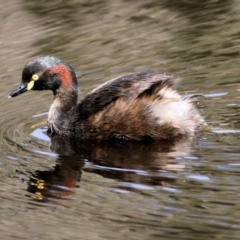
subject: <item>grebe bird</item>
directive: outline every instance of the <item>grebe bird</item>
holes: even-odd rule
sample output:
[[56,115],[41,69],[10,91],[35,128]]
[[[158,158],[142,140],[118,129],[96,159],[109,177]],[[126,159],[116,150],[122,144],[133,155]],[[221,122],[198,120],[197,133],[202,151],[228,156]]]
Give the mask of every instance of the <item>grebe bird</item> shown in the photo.
[[53,56],[42,56],[28,63],[24,68],[22,74],[22,81],[19,87],[11,93],[9,97],[15,97],[29,90],[52,90],[54,98],[48,114],[48,133],[51,135],[56,134],[67,137],[100,141],[118,139],[124,140],[147,141],[158,141],[165,140],[169,141],[178,140],[182,138],[193,138],[205,123],[198,110],[193,103],[194,98],[181,96],[173,87],[175,81],[173,76],[165,73],[147,72],[129,74],[115,78],[101,85],[93,90],[88,94],[78,104],[78,87],[77,78],[75,72],[71,66],[65,62]]

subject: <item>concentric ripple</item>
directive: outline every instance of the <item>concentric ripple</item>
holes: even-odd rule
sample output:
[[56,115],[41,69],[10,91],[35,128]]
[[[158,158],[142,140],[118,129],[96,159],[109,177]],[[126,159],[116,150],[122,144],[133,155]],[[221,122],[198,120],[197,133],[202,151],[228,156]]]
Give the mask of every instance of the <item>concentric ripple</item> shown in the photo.
[[[46,118],[47,112],[27,117],[22,114],[16,118],[16,112],[7,112],[6,115],[8,119],[0,122],[1,126],[1,131],[0,133],[2,137],[3,143],[3,147],[8,156],[8,158],[13,159],[35,157],[39,158],[39,154],[46,156],[53,157],[57,156],[51,152],[48,147],[50,140],[46,134]],[[25,111],[24,107],[18,110],[20,113]]]

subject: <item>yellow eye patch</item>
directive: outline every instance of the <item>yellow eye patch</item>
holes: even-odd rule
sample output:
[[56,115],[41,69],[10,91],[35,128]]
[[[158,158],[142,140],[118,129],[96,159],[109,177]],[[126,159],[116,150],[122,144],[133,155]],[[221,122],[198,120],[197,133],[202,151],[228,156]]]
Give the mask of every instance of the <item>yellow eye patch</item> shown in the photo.
[[34,81],[37,81],[39,78],[38,74],[33,74],[31,79]]
[[27,86],[27,90],[31,90],[33,88],[34,84],[35,81],[39,80],[39,75],[37,74],[33,74],[31,78],[31,80],[28,84]]
[[32,89],[34,85],[34,81],[33,80],[29,82],[27,86],[27,90],[31,90]]

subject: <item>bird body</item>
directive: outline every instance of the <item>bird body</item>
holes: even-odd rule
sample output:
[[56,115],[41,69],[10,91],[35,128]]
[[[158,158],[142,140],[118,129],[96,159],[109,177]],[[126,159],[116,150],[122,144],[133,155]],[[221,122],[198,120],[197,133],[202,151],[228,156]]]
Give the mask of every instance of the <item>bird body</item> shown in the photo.
[[52,90],[54,99],[49,111],[48,118],[48,131],[50,135],[55,134],[69,137],[94,140],[98,141],[115,139],[141,141],[158,141],[165,140],[169,141],[176,140],[188,137],[192,138],[200,131],[205,122],[199,113],[193,102],[193,98],[187,98],[179,94],[173,87],[176,79],[171,75],[164,73],[151,72],[147,73],[135,73],[122,76],[106,82],[93,90],[88,94],[78,104],[78,87],[76,74],[70,65],[54,57],[45,56],[36,59],[27,64],[23,70],[22,77],[22,81],[19,87],[10,94],[10,97],[14,97],[28,90]]

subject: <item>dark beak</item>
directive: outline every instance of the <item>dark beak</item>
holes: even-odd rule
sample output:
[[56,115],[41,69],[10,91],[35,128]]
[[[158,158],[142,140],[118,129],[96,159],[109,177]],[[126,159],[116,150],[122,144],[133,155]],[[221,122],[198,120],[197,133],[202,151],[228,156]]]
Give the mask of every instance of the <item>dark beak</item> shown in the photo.
[[27,91],[27,84],[21,83],[19,87],[12,92],[9,96],[9,98],[18,96],[19,95]]

